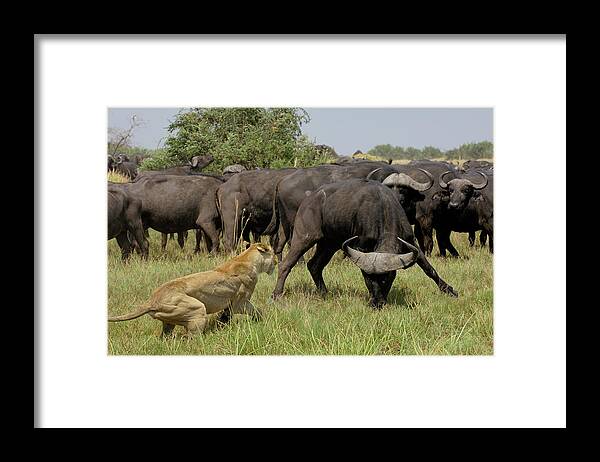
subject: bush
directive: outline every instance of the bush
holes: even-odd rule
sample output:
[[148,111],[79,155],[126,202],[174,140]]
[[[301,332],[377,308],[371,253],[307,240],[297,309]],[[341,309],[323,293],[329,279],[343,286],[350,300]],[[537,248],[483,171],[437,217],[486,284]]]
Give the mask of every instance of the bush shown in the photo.
[[326,162],[331,158],[321,151],[306,137],[302,135],[301,126],[310,120],[307,112],[299,108],[195,108],[179,113],[167,129],[171,134],[165,143],[165,152],[153,157],[152,162],[144,163],[144,168],[156,165],[165,167],[187,163],[193,156],[211,154],[215,159],[204,171],[220,172],[229,164],[242,164],[246,169],[262,168],[303,167]]

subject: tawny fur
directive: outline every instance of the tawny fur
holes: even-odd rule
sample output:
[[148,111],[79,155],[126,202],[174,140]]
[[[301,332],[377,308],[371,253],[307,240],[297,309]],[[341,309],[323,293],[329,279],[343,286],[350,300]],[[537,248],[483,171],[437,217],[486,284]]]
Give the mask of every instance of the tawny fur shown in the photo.
[[147,303],[133,313],[109,318],[110,322],[131,320],[148,313],[153,318],[163,322],[163,335],[169,334],[177,324],[185,327],[189,335],[204,331],[209,315],[229,309],[231,314],[246,313],[257,319],[261,316],[260,311],[249,302],[261,272],[272,274],[274,267],[274,261],[272,249],[268,245],[255,243],[242,253],[211,270],[192,274],[169,281],[156,289]]

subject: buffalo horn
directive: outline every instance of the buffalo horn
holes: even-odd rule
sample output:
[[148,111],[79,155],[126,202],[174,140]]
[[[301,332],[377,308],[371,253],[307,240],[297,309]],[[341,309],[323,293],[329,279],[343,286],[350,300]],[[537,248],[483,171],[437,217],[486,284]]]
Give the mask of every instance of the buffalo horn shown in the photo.
[[366,180],[370,180],[372,175],[376,172],[382,169],[380,168],[378,168],[372,171],[367,175]]
[[343,242],[342,248],[347,257],[367,274],[381,274],[402,269],[406,269],[414,264],[418,255],[419,251],[416,247],[399,238],[398,239],[408,247],[412,252],[404,254],[397,254],[374,252],[364,253],[349,247],[347,243],[359,237],[355,236]]
[[441,188],[446,189],[448,188],[448,184],[443,181],[443,177],[447,174],[452,172],[451,171],[447,171],[443,173],[442,173],[439,178],[439,183]]
[[481,184],[472,184],[474,188],[474,189],[479,190],[484,188],[488,183],[488,177],[482,172],[477,171],[481,175],[482,175],[485,181]]
[[422,192],[427,190],[431,188],[434,184],[434,180],[430,173],[422,169],[419,169],[427,175],[429,179],[429,183],[420,183],[418,182],[408,175],[404,173],[395,173],[388,176],[383,182],[384,185],[389,186],[407,186],[417,191]]

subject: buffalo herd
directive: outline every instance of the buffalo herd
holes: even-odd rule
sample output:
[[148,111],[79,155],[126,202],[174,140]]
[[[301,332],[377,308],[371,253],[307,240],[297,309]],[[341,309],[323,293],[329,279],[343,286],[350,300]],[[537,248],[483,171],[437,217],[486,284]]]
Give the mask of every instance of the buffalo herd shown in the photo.
[[162,233],[162,249],[166,247],[168,235],[178,234],[178,243],[183,248],[188,230],[196,230],[195,252],[200,252],[202,239],[209,253],[219,252],[221,243],[227,253],[233,251],[242,238],[246,243],[267,235],[279,262],[277,282],[272,295],[275,299],[283,294],[286,279],[290,271],[309,249],[316,248],[306,265],[319,293],[328,291],[321,272],[337,251],[342,250],[345,257],[360,269],[370,295],[370,305],[378,309],[385,303],[397,270],[407,268],[416,263],[443,293],[457,297],[457,292],[439,276],[426,257],[432,254],[435,235],[441,257],[460,255],[450,240],[452,232],[468,233],[470,246],[475,244],[475,233],[479,230],[482,247],[489,239],[489,251],[493,253],[493,164],[485,161],[467,161],[460,168],[450,162],[421,160],[400,165],[389,162],[339,158],[332,163],[305,168],[257,169],[248,170],[237,164],[226,167],[220,175],[201,171],[214,160],[211,155],[193,157],[186,165],[160,170],[137,170],[137,163],[123,156],[109,157],[108,168],[126,175],[130,181],[126,183],[108,183],[108,239],[116,239],[125,260],[136,250],[145,260],[149,257],[148,227]]

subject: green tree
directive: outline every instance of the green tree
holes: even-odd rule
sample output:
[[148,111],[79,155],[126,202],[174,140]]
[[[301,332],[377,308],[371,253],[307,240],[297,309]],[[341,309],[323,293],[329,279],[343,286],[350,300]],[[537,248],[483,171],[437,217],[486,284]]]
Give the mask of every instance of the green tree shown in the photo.
[[439,149],[435,147],[429,146],[425,146],[421,151],[421,159],[430,159],[430,160],[434,159],[443,158],[444,156],[443,152]]
[[421,159],[422,157],[422,151],[417,148],[412,147],[409,147],[405,148],[405,159],[415,160],[416,159]]
[[488,141],[482,141],[484,142],[470,143],[466,143],[461,145],[457,148],[446,151],[446,159],[456,159],[463,160],[472,159],[493,158],[493,143]]
[[185,163],[194,156],[211,154],[215,159],[205,170],[219,173],[226,166],[232,164],[240,164],[248,169],[261,168],[279,168],[289,166],[303,167],[323,163],[329,160],[329,156],[314,145],[306,136],[302,135],[301,127],[310,120],[307,112],[300,108],[193,108],[179,113],[168,128],[170,134],[165,142],[165,150],[150,161],[144,163],[141,168],[162,168]]

